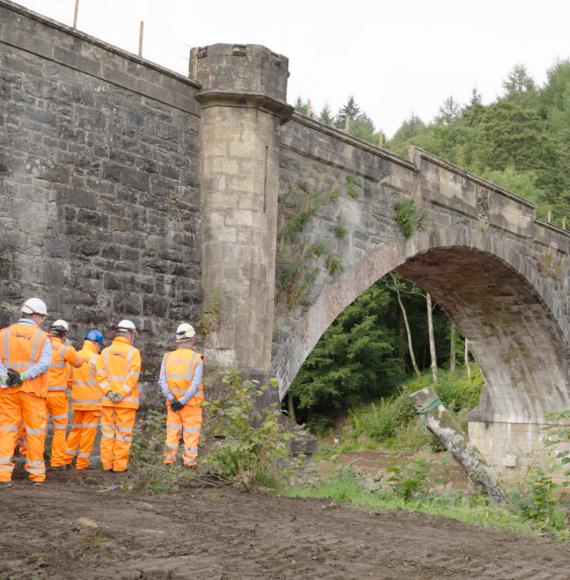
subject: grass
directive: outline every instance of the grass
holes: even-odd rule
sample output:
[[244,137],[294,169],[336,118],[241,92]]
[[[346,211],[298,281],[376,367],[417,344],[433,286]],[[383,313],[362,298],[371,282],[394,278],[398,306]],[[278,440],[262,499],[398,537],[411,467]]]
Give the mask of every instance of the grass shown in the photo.
[[535,537],[550,537],[559,541],[570,541],[570,530],[552,531],[545,532],[542,528],[514,513],[507,507],[490,504],[481,496],[467,496],[458,491],[446,492],[435,495],[425,494],[407,501],[392,491],[375,490],[371,491],[365,489],[358,477],[352,470],[345,468],[310,486],[300,486],[282,487],[277,490],[279,494],[289,497],[328,499],[372,511],[387,511],[400,509],[412,512],[421,512],[431,516],[449,518],[467,524],[500,531]]
[[[399,391],[392,396],[360,407],[349,412],[342,425],[334,431],[340,440],[334,445],[322,444],[313,460],[326,462],[333,470],[329,475],[310,480],[306,485],[278,489],[280,494],[296,497],[325,498],[361,508],[377,511],[400,509],[421,512],[432,516],[449,518],[468,524],[506,532],[536,537],[547,537],[560,541],[570,541],[569,507],[556,492],[558,485],[554,483],[550,472],[536,471],[517,489],[505,490],[509,501],[504,505],[496,505],[483,496],[466,493],[463,489],[448,488],[452,485],[463,486],[454,477],[448,465],[450,454],[436,454],[429,452],[442,450],[438,440],[422,427],[408,394],[432,384],[430,372],[403,383]],[[462,427],[467,428],[466,414],[479,400],[483,379],[477,366],[472,364],[472,378],[468,380],[465,368],[460,368],[453,372],[440,371],[435,391]],[[343,455],[362,450],[376,450],[381,452],[376,459],[378,471],[374,476],[354,471],[352,465],[358,465],[359,458],[343,457]]]

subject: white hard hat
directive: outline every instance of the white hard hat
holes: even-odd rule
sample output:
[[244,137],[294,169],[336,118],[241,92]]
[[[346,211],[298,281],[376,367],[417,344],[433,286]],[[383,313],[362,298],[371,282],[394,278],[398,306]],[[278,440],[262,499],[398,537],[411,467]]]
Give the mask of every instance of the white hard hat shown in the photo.
[[194,337],[196,333],[192,325],[188,323],[183,323],[178,326],[176,333],[176,340],[181,341],[189,339]]
[[63,330],[67,332],[69,331],[69,327],[68,323],[64,320],[62,319],[58,319],[51,324],[50,328]]
[[117,330],[120,331],[132,331],[132,332],[136,331],[136,327],[134,323],[132,321],[128,320],[121,320],[117,326]]
[[37,298],[31,298],[26,300],[22,306],[21,311],[26,314],[37,314],[47,316],[47,307],[45,303],[41,299]]

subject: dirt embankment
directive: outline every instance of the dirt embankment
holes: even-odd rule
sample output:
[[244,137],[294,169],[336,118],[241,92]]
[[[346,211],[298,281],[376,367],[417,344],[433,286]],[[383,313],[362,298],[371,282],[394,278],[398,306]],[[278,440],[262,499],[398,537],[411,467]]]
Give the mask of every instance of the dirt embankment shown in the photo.
[[404,512],[372,513],[341,507],[326,501],[292,499],[256,494],[246,494],[230,489],[196,489],[170,495],[123,493],[116,486],[117,480],[90,475],[88,483],[70,474],[73,482],[53,481],[41,489],[33,488],[26,482],[18,481],[13,489],[0,491],[0,578],[190,578],[194,579],[297,578],[321,578],[346,580],[352,578],[413,579],[442,578],[566,579],[570,577],[570,550],[565,546],[476,529],[453,521]]

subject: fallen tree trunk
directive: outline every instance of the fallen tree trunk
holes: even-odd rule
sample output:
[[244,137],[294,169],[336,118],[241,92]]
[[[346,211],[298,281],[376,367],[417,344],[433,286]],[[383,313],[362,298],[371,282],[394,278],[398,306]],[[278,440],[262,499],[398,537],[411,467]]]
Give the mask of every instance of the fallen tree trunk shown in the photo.
[[437,438],[463,468],[475,487],[486,494],[499,503],[503,503],[507,500],[497,484],[496,477],[478,449],[468,441],[467,437],[462,431],[436,394],[429,386],[410,395],[416,409],[420,415],[423,423]]

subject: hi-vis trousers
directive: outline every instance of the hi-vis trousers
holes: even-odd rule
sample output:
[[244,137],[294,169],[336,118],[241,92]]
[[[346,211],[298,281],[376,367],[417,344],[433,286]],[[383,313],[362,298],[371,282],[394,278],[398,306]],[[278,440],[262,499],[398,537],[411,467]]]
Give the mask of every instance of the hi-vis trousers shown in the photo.
[[74,456],[76,458],[76,469],[87,469],[89,466],[89,460],[95,441],[101,412],[98,408],[97,410],[73,410],[73,422],[70,433],[68,437],[65,453],[66,458],[65,463],[71,464]]
[[27,447],[25,468],[29,473],[30,480],[37,482],[44,482],[46,475],[44,460],[44,451],[47,417],[46,400],[31,393],[15,392],[10,392],[10,389],[1,389],[0,394],[0,482],[11,481],[14,465],[12,459],[19,427],[22,422],[26,433]]
[[47,411],[51,420],[53,421],[53,433],[51,447],[51,452],[50,465],[53,467],[63,467],[66,463],[65,453],[66,443],[66,432],[68,420],[68,397],[65,391],[48,392],[47,401]]
[[181,435],[183,436],[184,446],[183,462],[185,466],[192,467],[196,465],[197,461],[199,440],[202,422],[202,408],[194,406],[187,405],[177,412],[173,411],[168,404],[166,447],[163,462],[167,464],[176,462],[177,453]]
[[128,467],[129,452],[131,447],[136,413],[136,409],[123,408],[117,407],[103,406],[102,410],[101,427],[101,460],[103,469],[118,472],[126,471]]

